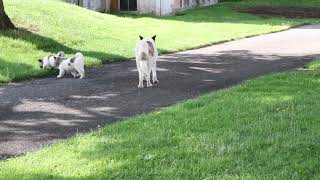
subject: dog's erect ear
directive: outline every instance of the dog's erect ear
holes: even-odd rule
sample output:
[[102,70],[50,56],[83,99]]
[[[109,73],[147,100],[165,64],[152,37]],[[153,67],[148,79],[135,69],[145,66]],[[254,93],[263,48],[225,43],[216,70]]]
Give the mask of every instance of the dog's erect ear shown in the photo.
[[143,37],[141,36],[139,36],[140,40],[143,40]]
[[156,39],[156,36],[155,34],[152,38],[155,42]]
[[38,62],[42,63],[44,61],[41,59],[39,59]]
[[60,57],[64,57],[65,55],[66,54],[62,51],[61,51],[57,53],[57,56]]
[[53,56],[55,62],[58,62],[60,58],[59,57]]

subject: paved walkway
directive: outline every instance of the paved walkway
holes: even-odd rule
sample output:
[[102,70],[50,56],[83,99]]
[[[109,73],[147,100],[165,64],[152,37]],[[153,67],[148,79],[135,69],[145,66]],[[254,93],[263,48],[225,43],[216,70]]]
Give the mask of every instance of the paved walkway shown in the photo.
[[320,53],[320,25],[306,26],[282,32],[245,39],[199,49],[161,56],[158,65],[160,83],[153,88],[137,89],[138,77],[134,61],[107,65],[87,70],[87,78],[83,80],[75,80],[71,78],[57,79],[53,77],[4,85],[0,86],[0,157],[4,158],[38,149],[43,146],[71,136],[78,132],[88,131],[102,125],[128,117],[147,112],[171,105],[179,101],[193,98],[210,91],[227,87],[248,79],[273,72],[283,71],[301,67]]

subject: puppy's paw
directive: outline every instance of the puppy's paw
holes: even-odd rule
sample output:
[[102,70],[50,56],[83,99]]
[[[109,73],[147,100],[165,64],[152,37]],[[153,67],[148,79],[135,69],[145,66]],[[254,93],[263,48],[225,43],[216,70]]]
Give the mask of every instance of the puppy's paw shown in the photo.
[[159,83],[159,80],[157,79],[153,79],[153,83],[155,84]]
[[58,79],[63,78],[61,76],[57,76]]
[[144,86],[139,84],[138,87],[139,88],[144,88]]
[[73,77],[73,78],[77,78],[77,74],[73,73],[71,73]]

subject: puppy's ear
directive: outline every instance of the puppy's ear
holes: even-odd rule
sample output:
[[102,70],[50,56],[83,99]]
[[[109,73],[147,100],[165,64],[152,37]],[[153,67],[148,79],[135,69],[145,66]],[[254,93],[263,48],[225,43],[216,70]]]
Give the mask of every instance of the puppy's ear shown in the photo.
[[155,34],[152,38],[155,42],[156,39],[156,36]]
[[143,37],[141,36],[139,36],[140,40],[143,40]]
[[42,63],[44,61],[41,59],[39,59],[38,62]]

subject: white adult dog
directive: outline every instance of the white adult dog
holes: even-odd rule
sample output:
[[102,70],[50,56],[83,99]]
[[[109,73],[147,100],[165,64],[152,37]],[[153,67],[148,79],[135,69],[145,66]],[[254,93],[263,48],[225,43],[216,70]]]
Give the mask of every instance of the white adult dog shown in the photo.
[[143,88],[144,87],[143,82],[144,78],[147,82],[147,87],[152,87],[152,85],[150,79],[151,71],[152,73],[153,79],[153,83],[158,83],[157,74],[156,64],[158,57],[158,52],[155,41],[156,37],[156,35],[151,38],[143,38],[142,36],[138,36],[140,37],[140,41],[137,43],[135,51],[136,61],[137,68],[139,73],[139,82],[138,86],[139,88]]
[[80,79],[82,79],[85,77],[84,64],[84,58],[82,53],[78,52],[79,53],[76,53],[75,57],[71,58],[64,58],[57,56],[55,58],[56,61],[60,63],[58,67],[59,71],[59,76],[58,74],[57,78],[62,78],[65,74],[66,73],[71,73],[74,77],[75,78],[80,76]]

